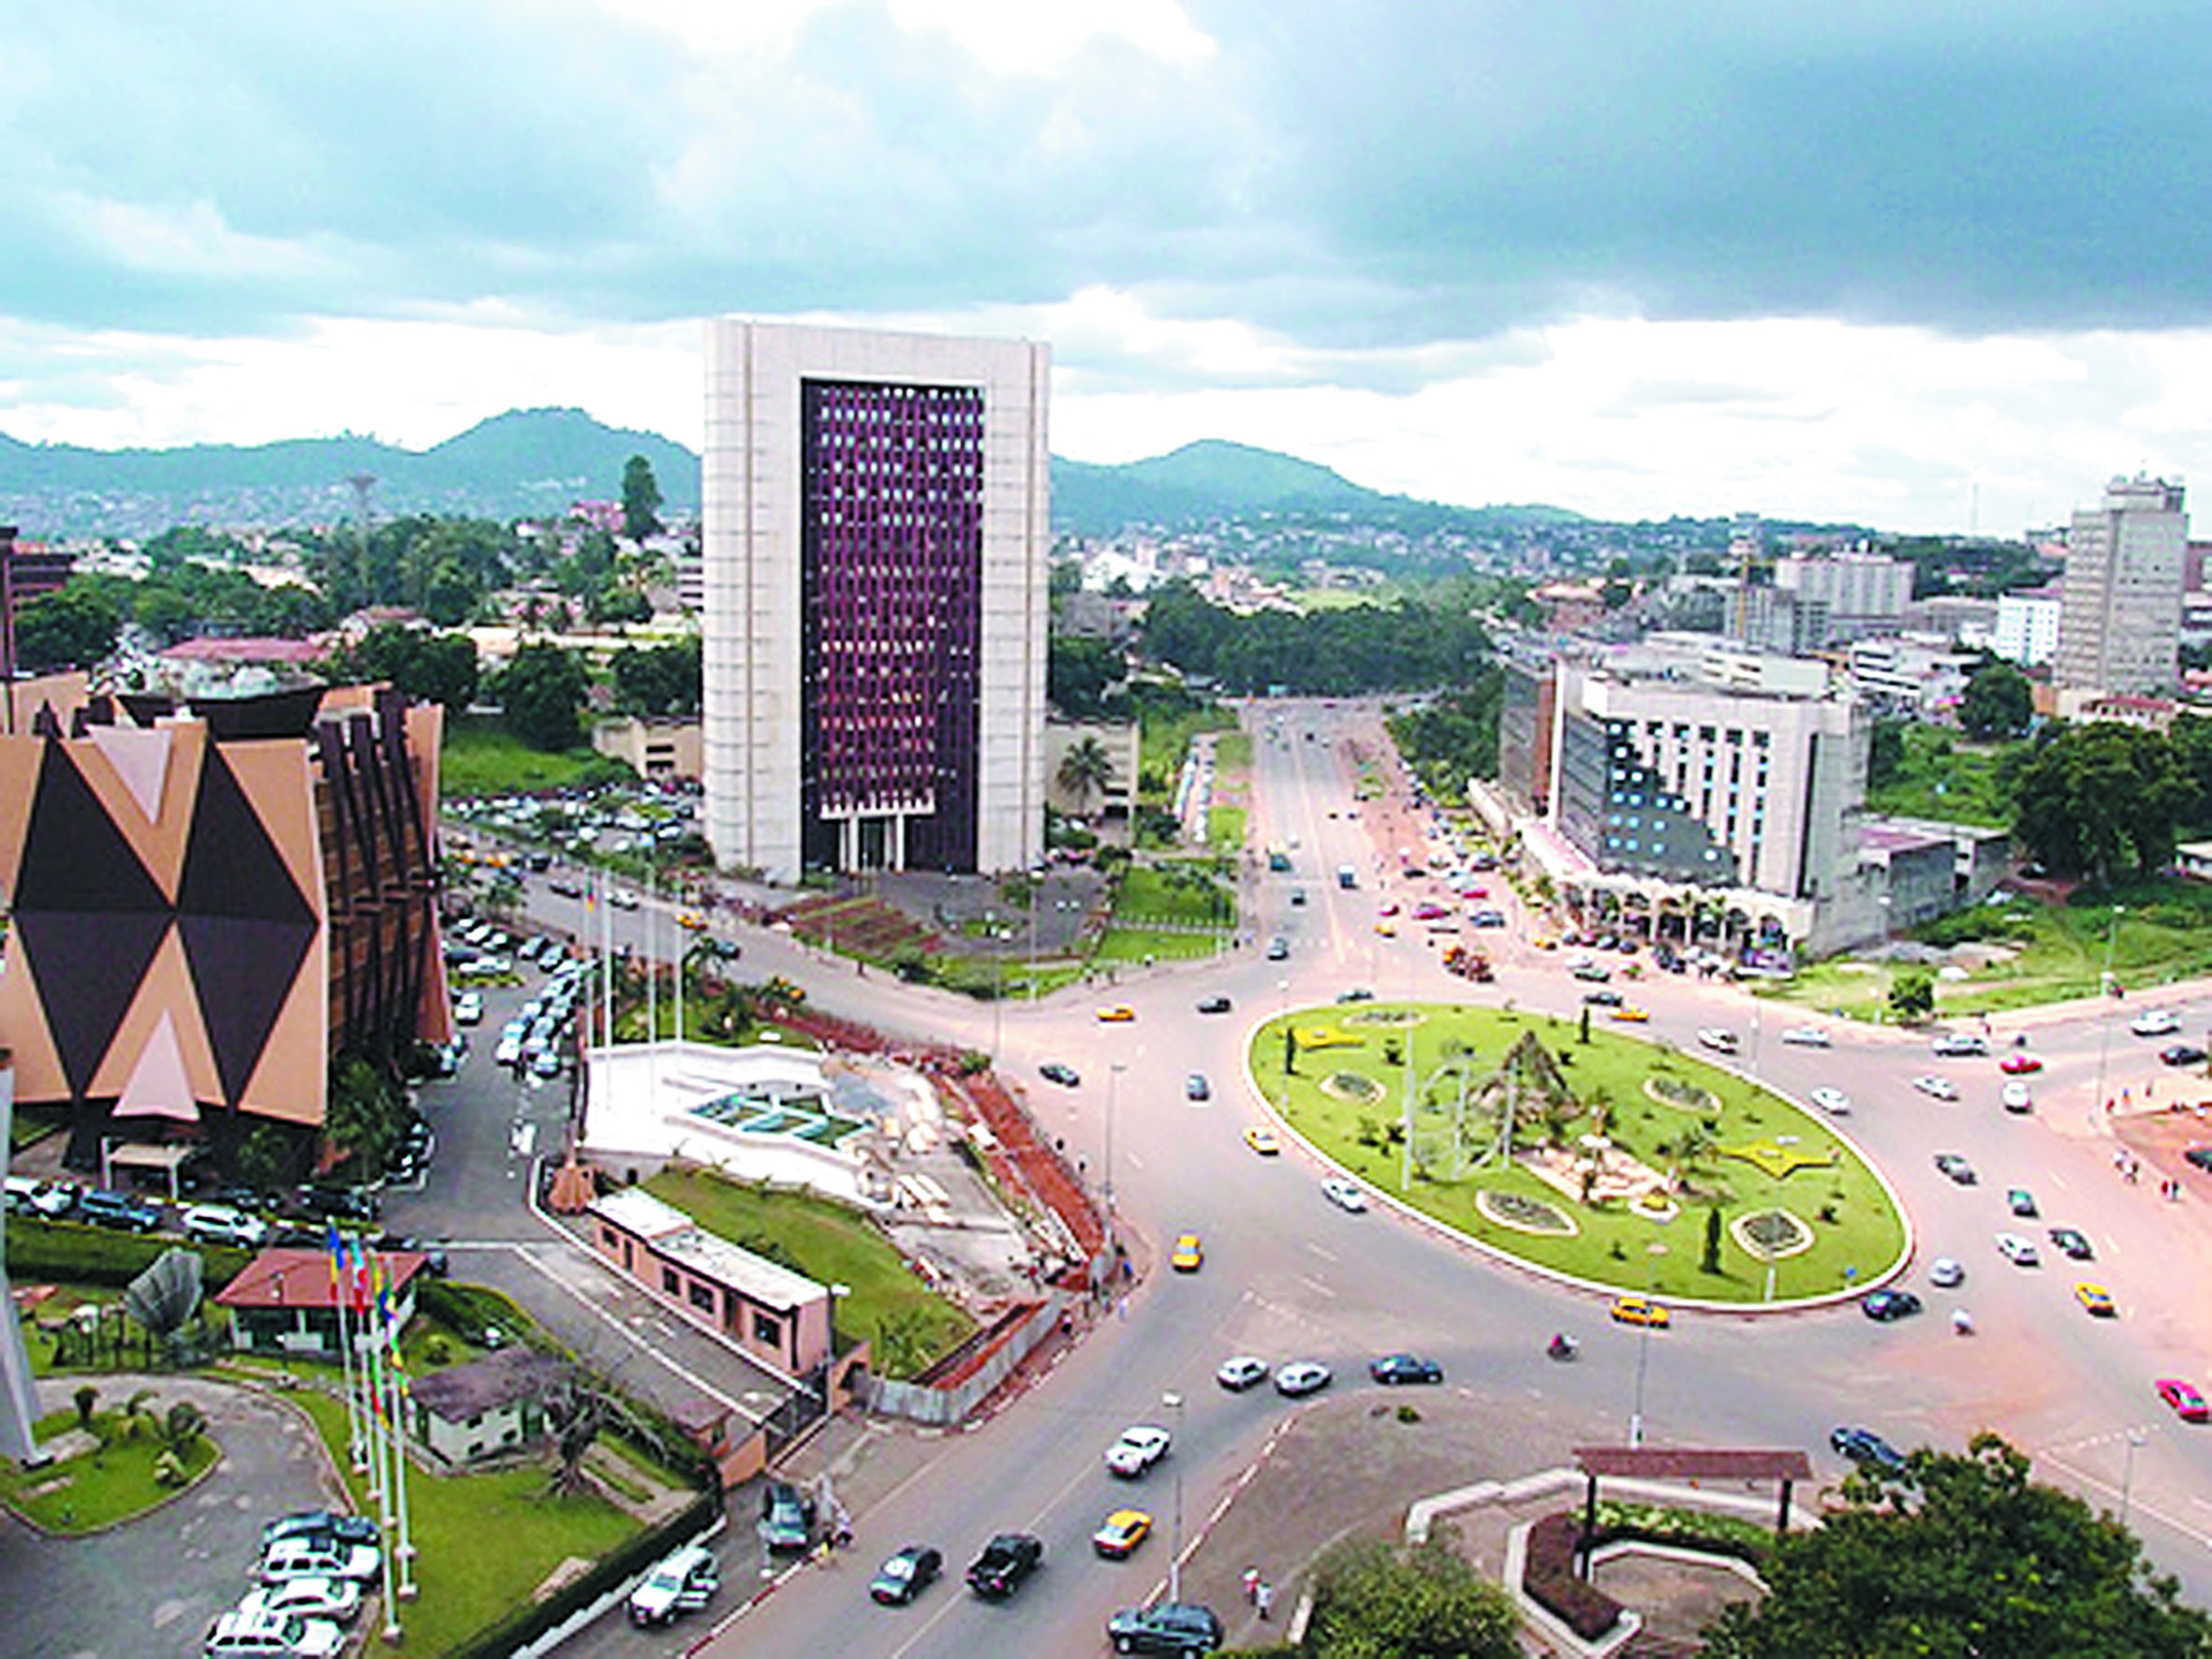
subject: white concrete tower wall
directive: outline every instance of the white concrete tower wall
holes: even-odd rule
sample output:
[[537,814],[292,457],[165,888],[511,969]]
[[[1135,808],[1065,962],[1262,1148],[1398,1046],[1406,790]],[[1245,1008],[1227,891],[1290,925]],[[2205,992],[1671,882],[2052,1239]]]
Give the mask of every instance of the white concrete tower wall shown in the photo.
[[2178,675],[2179,626],[2188,540],[2183,486],[2161,479],[2116,477],[2109,483],[2100,508],[2076,511],[2070,534],[2054,680],[2062,688],[2133,694],[2165,694],[2173,689]]
[[978,388],[984,403],[977,865],[985,872],[1027,867],[1042,856],[1043,741],[1050,509],[1048,435],[1050,348],[1038,343],[936,337],[720,318],[708,323],[703,507],[705,792],[708,837],[719,864],[792,882],[803,871],[802,386],[807,379]]

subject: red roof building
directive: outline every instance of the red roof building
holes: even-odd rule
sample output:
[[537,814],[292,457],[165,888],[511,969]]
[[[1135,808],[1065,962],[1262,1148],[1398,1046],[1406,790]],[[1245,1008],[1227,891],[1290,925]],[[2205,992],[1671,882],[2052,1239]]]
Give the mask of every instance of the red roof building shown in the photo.
[[[322,1249],[272,1248],[263,1250],[213,1300],[231,1313],[233,1345],[241,1351],[332,1359],[339,1354],[338,1284],[334,1282],[332,1255]],[[376,1254],[385,1277],[385,1300],[396,1326],[403,1330],[413,1314],[416,1288],[427,1263],[424,1254],[413,1250]],[[356,1348],[367,1345],[356,1329]]]

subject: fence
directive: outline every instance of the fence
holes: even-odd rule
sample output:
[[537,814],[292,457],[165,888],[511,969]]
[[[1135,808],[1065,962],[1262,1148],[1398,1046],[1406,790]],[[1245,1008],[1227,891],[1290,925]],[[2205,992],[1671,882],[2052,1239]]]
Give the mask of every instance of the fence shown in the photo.
[[1055,1291],[1035,1306],[1026,1317],[1007,1329],[993,1350],[956,1384],[944,1387],[870,1377],[867,1401],[872,1410],[933,1426],[950,1427],[962,1421],[997,1389],[1019,1364],[1056,1328],[1069,1302],[1066,1295]]

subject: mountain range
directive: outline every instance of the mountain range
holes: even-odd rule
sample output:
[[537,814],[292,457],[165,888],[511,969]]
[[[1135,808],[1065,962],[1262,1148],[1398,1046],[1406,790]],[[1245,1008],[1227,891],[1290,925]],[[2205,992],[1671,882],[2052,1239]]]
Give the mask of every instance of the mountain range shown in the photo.
[[[505,412],[426,450],[410,450],[361,434],[287,440],[252,447],[199,445],[161,449],[104,450],[67,445],[32,445],[0,433],[0,523],[16,523],[33,540],[86,536],[144,536],[183,522],[238,527],[333,522],[351,518],[357,507],[350,478],[371,477],[371,512],[380,518],[420,512],[512,519],[557,515],[577,500],[617,498],[627,460],[641,454],[651,463],[670,518],[696,514],[700,492],[700,459],[686,447],[651,433],[606,426],[577,408],[545,408]],[[1102,536],[1137,525],[1169,529],[1218,520],[1264,514],[1356,519],[1407,530],[1579,521],[1574,514],[1545,507],[1453,508],[1367,490],[1324,466],[1265,449],[1207,439],[1154,458],[1112,466],[1053,458],[1053,525],[1060,533]]]

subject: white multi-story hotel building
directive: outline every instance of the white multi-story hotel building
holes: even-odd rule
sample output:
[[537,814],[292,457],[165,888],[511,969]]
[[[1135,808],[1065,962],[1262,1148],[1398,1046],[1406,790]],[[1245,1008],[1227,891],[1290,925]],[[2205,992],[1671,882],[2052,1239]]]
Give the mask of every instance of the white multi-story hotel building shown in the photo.
[[2039,666],[2051,660],[2057,651],[2063,599],[2040,592],[2005,594],[1998,598],[1994,647],[1997,655],[2024,667]]
[[709,323],[703,501],[705,797],[708,838],[720,865],[789,882],[810,868],[992,872],[1033,865],[1042,846],[1049,504],[1049,348],[1042,344],[899,334],[721,318]]
[[2077,510],[2069,537],[2054,682],[2059,688],[2160,695],[2172,690],[2178,677],[2178,642],[2188,536],[2183,486],[2140,476],[2132,479],[2116,477],[2108,484],[2101,508]]

